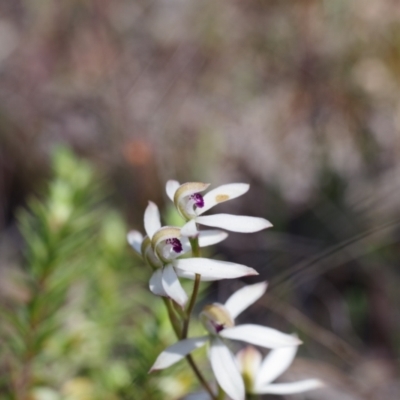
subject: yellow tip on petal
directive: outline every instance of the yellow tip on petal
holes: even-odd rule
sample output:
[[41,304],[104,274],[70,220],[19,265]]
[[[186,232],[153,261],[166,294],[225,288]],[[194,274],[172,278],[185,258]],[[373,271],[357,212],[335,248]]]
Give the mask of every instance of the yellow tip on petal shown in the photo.
[[229,200],[230,196],[225,194],[219,194],[215,197],[215,201],[218,203],[219,203]]

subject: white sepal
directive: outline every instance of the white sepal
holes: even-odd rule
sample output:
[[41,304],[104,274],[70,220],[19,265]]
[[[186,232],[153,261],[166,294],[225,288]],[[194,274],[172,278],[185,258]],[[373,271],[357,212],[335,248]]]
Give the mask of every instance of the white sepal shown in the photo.
[[178,181],[174,180],[169,180],[166,184],[166,192],[171,201],[174,201],[174,196],[176,191],[179,187],[180,185]]
[[218,383],[225,392],[229,396],[234,400],[245,400],[245,390],[243,380],[237,366],[235,358],[225,344],[218,337],[214,337],[211,342],[209,353],[210,362],[213,372]]
[[194,219],[192,219],[184,225],[181,229],[181,234],[184,236],[192,238],[197,236],[199,233],[197,228],[196,223]]
[[210,191],[204,195],[204,207],[196,210],[198,215],[202,214],[218,204],[238,197],[244,194],[249,190],[249,185],[242,183],[233,183],[220,186]]
[[158,231],[161,227],[161,223],[159,210],[156,204],[150,201],[145,211],[144,216],[144,225],[147,236],[151,239],[156,231]]
[[274,381],[278,377],[289,367],[293,360],[297,351],[297,346],[291,346],[272,350],[263,361],[260,368],[256,378],[255,386],[260,387],[264,386]]
[[267,282],[256,283],[258,284],[249,285],[245,286],[237,291],[231,295],[225,303],[225,307],[227,308],[231,315],[234,320],[242,311],[243,311],[258,300],[265,292],[267,288]]
[[299,393],[319,388],[326,386],[323,382],[317,379],[306,379],[308,380],[297,381],[297,382],[274,384],[269,384],[264,386],[257,389],[254,393],[261,394],[276,394],[280,395],[291,394]]
[[225,232],[220,230],[204,230],[199,232],[198,241],[199,239],[199,246],[201,247],[205,247],[216,244],[224,240],[228,237],[228,233]]
[[186,339],[182,340],[169,347],[160,354],[151,368],[149,372],[164,369],[174,364],[182,359],[192,351],[203,346],[209,339],[209,335],[205,336]]
[[272,328],[262,326],[253,324],[245,324],[222,330],[219,334],[226,338],[243,341],[251,344],[273,349],[275,348],[300,345],[302,342],[294,336],[286,334]]
[[189,273],[186,276],[191,279],[193,274],[199,274],[202,276],[202,280],[209,280],[232,279],[244,276],[255,275],[259,274],[252,268],[239,264],[223,261],[215,260],[204,258],[188,258],[186,259],[179,259],[172,261],[175,268],[179,270],[178,274],[181,276],[185,276],[180,273],[183,272]]
[[203,225],[225,229],[229,231],[245,233],[250,233],[260,231],[267,228],[272,227],[272,224],[264,218],[256,217],[244,216],[240,216],[228,214],[213,214],[215,215],[201,216],[196,217],[196,222]]
[[142,255],[141,248],[141,247],[143,240],[143,235],[139,232],[135,230],[131,230],[127,235],[127,240],[128,242],[135,251],[140,255]]
[[168,295],[164,289],[163,285],[162,284],[162,269],[160,268],[155,271],[152,275],[150,279],[149,284],[150,291],[156,295],[161,296],[168,297]]
[[188,299],[187,295],[181,285],[173,267],[171,264],[170,264],[163,268],[162,279],[162,285],[164,289],[168,296],[183,308],[185,305]]

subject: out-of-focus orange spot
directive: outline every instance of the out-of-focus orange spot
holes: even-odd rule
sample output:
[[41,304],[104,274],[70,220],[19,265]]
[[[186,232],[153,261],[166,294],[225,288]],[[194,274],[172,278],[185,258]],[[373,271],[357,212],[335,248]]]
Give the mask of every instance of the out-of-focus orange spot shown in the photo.
[[149,164],[153,157],[153,152],[151,147],[146,141],[140,140],[133,140],[127,143],[126,143],[122,151],[125,158],[129,164],[136,166],[143,166]]

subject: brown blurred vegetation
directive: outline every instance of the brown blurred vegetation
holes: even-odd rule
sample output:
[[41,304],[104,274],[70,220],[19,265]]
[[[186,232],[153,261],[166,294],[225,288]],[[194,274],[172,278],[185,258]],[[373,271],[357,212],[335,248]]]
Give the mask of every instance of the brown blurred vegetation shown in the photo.
[[[169,179],[206,181],[215,184],[239,181],[252,183],[249,194],[219,209],[269,218],[275,227],[269,232],[245,236],[234,234],[217,249],[219,256],[253,266],[270,282],[269,295],[251,317],[278,326],[284,322],[305,335],[304,353],[310,359],[297,362],[292,374],[320,376],[331,384],[331,388],[305,397],[311,399],[400,399],[399,362],[400,340],[399,243],[400,191],[400,4],[392,0],[223,0],[219,1],[147,0],[1,0],[0,7],[0,246],[4,264],[21,252],[21,244],[15,232],[15,213],[32,193],[40,193],[49,175],[49,157],[58,143],[66,144],[95,165],[110,189],[110,203],[122,210],[130,226],[142,229],[142,215],[148,199],[167,206],[163,185]],[[238,283],[230,282],[213,286],[210,295],[225,299]],[[5,294],[7,284],[0,285]]]

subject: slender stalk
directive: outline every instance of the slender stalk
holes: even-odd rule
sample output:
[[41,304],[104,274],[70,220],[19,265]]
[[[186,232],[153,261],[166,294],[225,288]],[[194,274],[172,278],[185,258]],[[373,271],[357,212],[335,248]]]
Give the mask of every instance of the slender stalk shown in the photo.
[[190,354],[186,356],[186,358],[188,362],[195,374],[198,379],[204,388],[208,393],[210,396],[212,400],[219,400],[219,397],[216,397],[209,385],[200,371],[194,361],[191,355]]
[[184,339],[187,337],[191,315],[192,312],[195,304],[199,289],[200,285],[201,277],[201,275],[197,274],[196,273],[195,278],[193,290],[187,310],[186,315],[186,317],[184,321],[181,338]]
[[[219,400],[215,396],[208,384],[206,380],[200,371],[193,359],[189,353],[186,358],[190,366],[201,384],[204,388],[210,395],[212,400]],[[178,339],[180,338],[180,323],[174,311],[171,303],[169,299],[163,298],[166,307],[168,311],[169,318],[174,331]]]
[[169,318],[174,331],[178,339],[180,338],[180,330],[181,332],[180,326],[180,322],[177,317],[171,303],[170,299],[163,297],[162,298],[167,309]]
[[[190,366],[201,384],[204,388],[210,395],[212,400],[219,400],[215,396],[208,384],[206,380],[200,371],[193,359],[189,353],[186,358]],[[166,307],[168,311],[169,318],[174,331],[178,339],[180,338],[180,323],[174,311],[171,303],[169,299],[163,298]]]
[[[193,309],[195,305],[200,285],[201,279],[201,275],[197,274],[196,273],[193,289],[189,303],[186,311],[186,315],[183,322],[183,327],[181,336],[181,340],[187,338],[191,316]],[[204,388],[210,396],[212,400],[220,400],[213,392],[208,383],[198,368],[191,355],[190,354],[185,357],[195,374],[198,379]],[[192,249],[192,253],[194,257],[200,257],[200,249],[199,245],[198,238],[193,238],[195,239],[190,239]]]
[[194,257],[200,257],[200,248],[198,238],[192,238],[194,239],[190,239],[190,241],[192,249],[192,253]]
[[[188,334],[189,325],[192,312],[195,304],[199,289],[201,278],[200,274],[196,274],[193,290],[186,313],[179,312],[181,311],[173,306],[175,306],[169,299],[163,298],[165,305],[167,309],[169,318],[174,331],[178,339],[186,339]],[[208,393],[212,400],[219,400],[220,398],[215,395],[201,372],[195,362],[192,356],[189,354],[186,359],[200,383]],[[199,243],[197,238],[190,240],[192,248],[192,252],[195,257],[199,257],[200,255]],[[182,318],[183,325],[182,330],[180,329],[181,323],[180,318]]]
[[[196,274],[192,293],[186,313],[186,317],[184,321],[181,338],[184,339],[187,337],[192,312],[195,305],[199,289],[201,280],[201,275]],[[190,240],[192,249],[192,253],[194,257],[200,257],[200,250],[198,238],[194,238]]]

